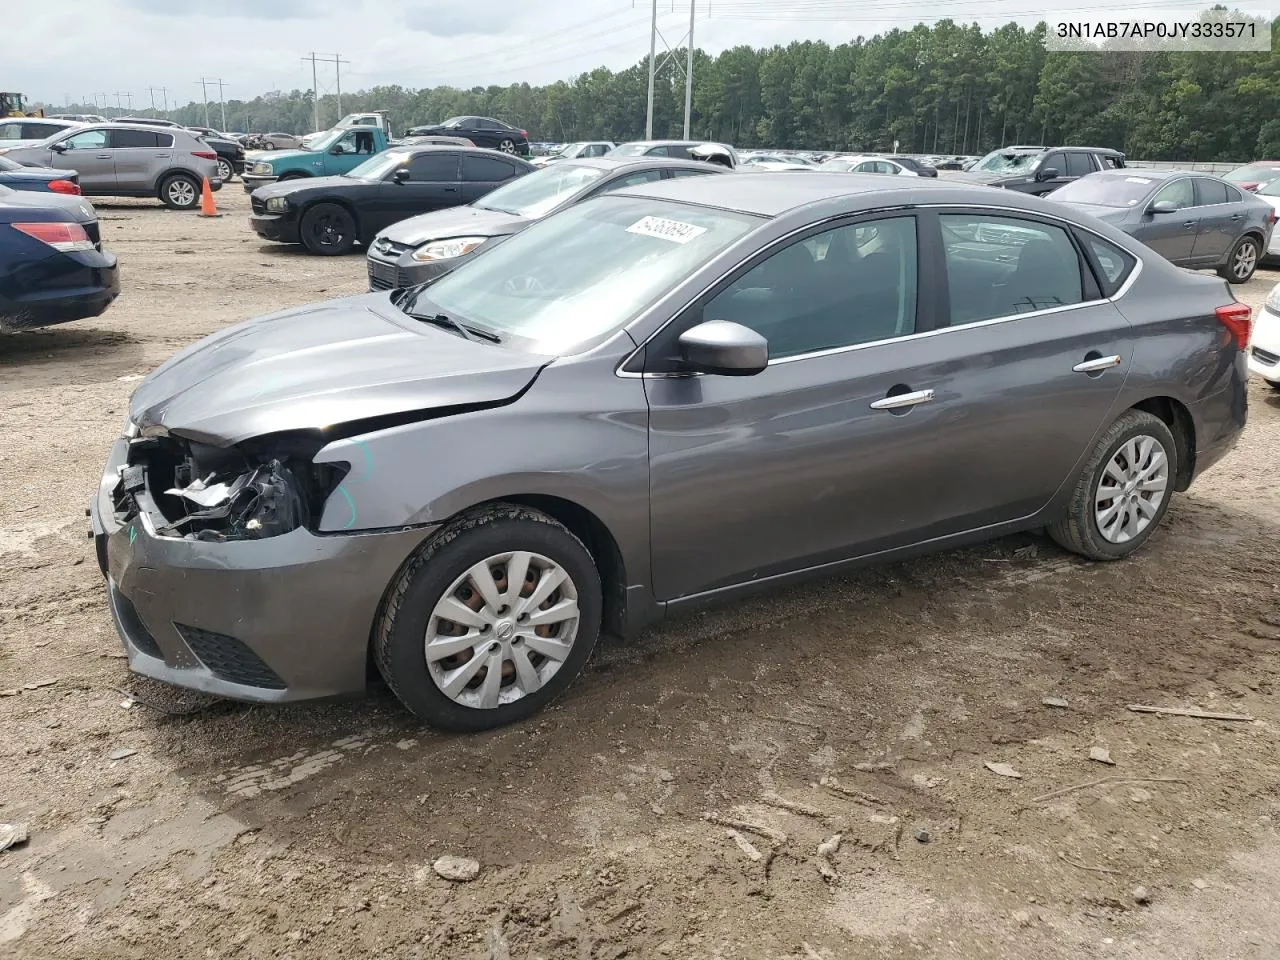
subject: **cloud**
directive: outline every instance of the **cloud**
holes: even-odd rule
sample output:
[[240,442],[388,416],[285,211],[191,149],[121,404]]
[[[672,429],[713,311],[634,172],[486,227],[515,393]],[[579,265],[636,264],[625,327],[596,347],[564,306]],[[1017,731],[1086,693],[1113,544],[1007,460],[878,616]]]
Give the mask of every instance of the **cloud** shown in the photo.
[[[495,9],[494,3],[463,3],[456,0],[446,3],[435,3],[408,11],[403,20],[410,29],[431,34],[438,37],[453,37],[466,35],[497,36],[510,31],[515,17],[522,7],[512,3],[509,9]],[[500,3],[496,7],[503,7],[507,5]]]
[[[279,20],[319,20],[328,18],[333,12],[337,4],[331,0],[220,0],[216,7],[201,10],[198,6],[189,10],[189,14],[248,19]],[[122,4],[148,14],[172,16],[174,12],[173,0],[122,0]]]

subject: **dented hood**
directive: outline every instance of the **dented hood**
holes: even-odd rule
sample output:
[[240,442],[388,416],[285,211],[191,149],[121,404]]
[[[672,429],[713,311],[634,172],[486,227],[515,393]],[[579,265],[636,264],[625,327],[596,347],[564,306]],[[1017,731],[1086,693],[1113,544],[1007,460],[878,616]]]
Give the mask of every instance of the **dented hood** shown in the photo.
[[521,393],[551,359],[491,343],[466,340],[451,331],[407,317],[392,304],[386,292],[341,299],[280,312],[230,327],[181,351],[148,376],[135,391],[130,403],[130,417],[139,428],[157,427],[206,444],[229,445],[257,436],[285,431],[324,428],[373,417],[421,412],[426,416],[442,408],[503,402]]

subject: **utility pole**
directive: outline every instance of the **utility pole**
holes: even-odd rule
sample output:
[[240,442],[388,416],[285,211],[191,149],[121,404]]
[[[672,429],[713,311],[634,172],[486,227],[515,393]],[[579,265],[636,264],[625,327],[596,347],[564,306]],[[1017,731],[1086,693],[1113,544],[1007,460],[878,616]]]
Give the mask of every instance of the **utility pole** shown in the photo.
[[218,86],[221,117],[221,130],[225,131],[227,126],[225,104],[223,89],[225,85],[223,79],[219,78],[214,81],[208,81],[212,83],[216,82]]
[[313,124],[316,131],[320,130],[318,98],[319,100],[316,66],[317,58],[313,51],[308,58],[302,58],[305,60],[309,59],[313,69]]
[[202,90],[204,106],[204,113],[205,125],[206,127],[210,126],[209,119],[209,106],[207,92],[207,85],[208,81],[203,77],[199,82],[202,86]]
[[690,137],[694,48],[695,0],[690,0],[690,16],[688,41],[685,98],[685,106],[683,136],[687,141]]
[[340,72],[340,65],[341,61],[340,54],[335,53],[333,60],[335,67],[335,79],[336,89],[337,111],[339,120],[343,115],[341,97]]
[[645,140],[652,140],[654,105],[656,44],[657,34],[657,0],[652,0],[651,37],[648,84]]
[[158,89],[162,94],[164,107],[164,111],[167,115],[168,110],[167,105],[167,88],[162,87],[158,88],[150,87],[149,90],[151,97],[151,108],[154,112],[156,108],[155,105],[154,94]]
[[310,61],[313,69],[313,88],[314,122],[316,130],[320,130],[319,105],[319,97],[316,67],[317,62],[333,63],[335,67],[336,94],[338,117],[341,118],[342,112],[340,76],[340,64],[350,62],[342,59],[340,53],[330,56],[320,56],[312,52],[309,56],[300,58],[304,61]]

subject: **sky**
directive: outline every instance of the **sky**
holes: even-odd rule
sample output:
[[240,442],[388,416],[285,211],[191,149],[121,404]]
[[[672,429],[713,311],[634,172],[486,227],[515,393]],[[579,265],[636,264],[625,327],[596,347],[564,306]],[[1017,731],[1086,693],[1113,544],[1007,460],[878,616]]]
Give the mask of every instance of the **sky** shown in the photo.
[[[648,56],[652,0],[401,0],[235,0],[181,6],[170,0],[66,0],[46,5],[0,0],[16,4],[13,15],[5,17],[0,89],[23,92],[32,101],[89,103],[96,93],[100,105],[142,108],[202,101],[200,79],[222,80],[225,98],[248,99],[269,90],[308,89],[312,84],[309,54],[341,55],[341,88],[351,91],[388,83],[414,88],[447,84],[464,87],[521,82],[540,84],[571,77],[600,65],[619,70]],[[799,39],[823,39],[833,44],[947,17],[992,28],[1013,19],[1028,25],[1066,10],[1113,14],[1120,5],[1114,0],[1080,0],[1054,8],[1042,0],[740,0],[695,0],[695,45],[713,54],[740,43],[763,47]],[[690,0],[658,0],[658,27],[671,48],[682,47],[689,27]],[[1124,0],[1125,9],[1198,7],[1183,0]],[[335,91],[334,64],[318,65],[320,94]],[[658,57],[667,50],[660,38]]]

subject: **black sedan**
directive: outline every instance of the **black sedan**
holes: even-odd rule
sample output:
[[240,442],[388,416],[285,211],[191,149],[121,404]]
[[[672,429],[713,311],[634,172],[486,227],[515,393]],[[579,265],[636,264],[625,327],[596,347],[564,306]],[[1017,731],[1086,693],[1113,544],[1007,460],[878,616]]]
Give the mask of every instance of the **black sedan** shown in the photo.
[[462,116],[449,119],[440,124],[430,124],[412,127],[405,134],[406,138],[418,136],[439,134],[460,137],[470,140],[477,146],[496,149],[509,154],[529,155],[530,149],[527,131],[496,119],[470,116]]
[[427,146],[383,151],[342,176],[283,181],[258,188],[252,194],[251,228],[264,239],[288,243],[301,243],[310,252],[323,255],[340,255],[349,252],[357,242],[368,244],[379,231],[393,223],[420,214],[470,203],[509,181],[525,176],[537,169],[525,160],[478,148]]
[[75,171],[62,170],[44,167],[26,166],[0,156],[0,186],[7,187],[13,190],[43,192],[74,196],[80,195],[79,176]]
[[676,177],[727,174],[728,170],[720,165],[662,157],[626,157],[564,160],[500,188],[472,205],[419,216],[394,224],[381,233],[369,247],[368,262],[370,290],[409,286],[445,274],[470,258],[483,247],[491,247],[546,216],[584,200],[612,191]]
[[216,152],[220,179],[225,183],[230,182],[235,175],[243,173],[245,162],[245,148],[239,140],[229,135],[207,127],[188,127]]
[[0,331],[5,332],[56,324],[100,315],[120,293],[116,257],[102,250],[96,214],[89,202],[77,197],[14,191],[0,186]]

